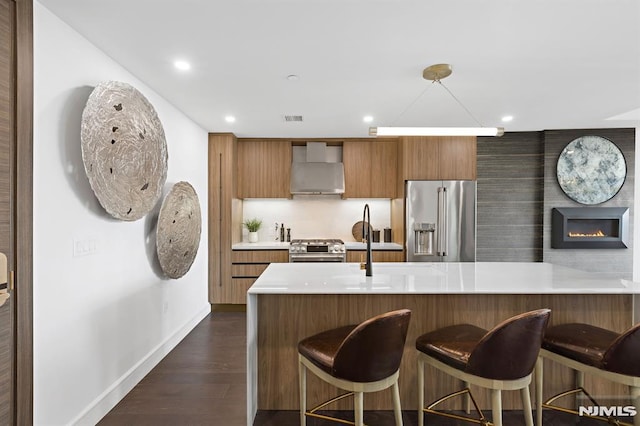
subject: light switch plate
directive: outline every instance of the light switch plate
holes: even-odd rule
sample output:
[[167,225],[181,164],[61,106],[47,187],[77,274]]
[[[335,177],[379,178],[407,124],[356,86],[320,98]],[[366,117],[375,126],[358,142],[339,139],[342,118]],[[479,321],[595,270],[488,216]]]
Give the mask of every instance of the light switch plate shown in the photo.
[[93,238],[86,238],[82,239],[73,239],[73,256],[78,257],[90,255],[97,253],[97,240]]

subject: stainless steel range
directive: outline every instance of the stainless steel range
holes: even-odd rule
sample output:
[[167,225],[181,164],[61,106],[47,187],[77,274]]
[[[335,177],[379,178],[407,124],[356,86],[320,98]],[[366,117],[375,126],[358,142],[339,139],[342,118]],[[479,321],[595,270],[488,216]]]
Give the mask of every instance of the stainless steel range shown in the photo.
[[291,241],[289,252],[289,262],[346,262],[346,250],[344,242],[339,239],[295,239]]

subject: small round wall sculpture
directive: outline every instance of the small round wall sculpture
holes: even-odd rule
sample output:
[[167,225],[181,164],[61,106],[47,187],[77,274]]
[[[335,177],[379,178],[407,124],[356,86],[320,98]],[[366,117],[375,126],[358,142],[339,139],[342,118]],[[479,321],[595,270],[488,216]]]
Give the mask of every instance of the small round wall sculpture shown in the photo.
[[193,187],[188,183],[183,181],[175,184],[165,198],[160,210],[156,234],[157,253],[162,270],[170,278],[180,278],[188,272],[196,256],[200,241],[201,229],[201,212],[198,197]]
[[155,110],[149,102],[137,89],[126,83],[111,81],[101,83],[95,87],[88,100],[82,115],[81,136],[82,156],[86,173],[92,188],[100,203],[111,216],[126,221],[134,221],[140,219],[152,209],[162,195],[162,189],[167,177],[167,162],[168,156],[164,130]]

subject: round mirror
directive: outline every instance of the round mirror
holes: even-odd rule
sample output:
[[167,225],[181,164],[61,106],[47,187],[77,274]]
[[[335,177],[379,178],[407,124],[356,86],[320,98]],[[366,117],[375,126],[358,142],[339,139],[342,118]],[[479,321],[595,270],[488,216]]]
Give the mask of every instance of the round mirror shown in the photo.
[[621,151],[614,143],[607,139],[599,136],[583,136],[572,141],[562,150],[557,163],[557,179],[562,190],[571,199],[582,204],[591,205],[603,203],[616,195],[624,183],[626,175],[626,164],[624,156]]

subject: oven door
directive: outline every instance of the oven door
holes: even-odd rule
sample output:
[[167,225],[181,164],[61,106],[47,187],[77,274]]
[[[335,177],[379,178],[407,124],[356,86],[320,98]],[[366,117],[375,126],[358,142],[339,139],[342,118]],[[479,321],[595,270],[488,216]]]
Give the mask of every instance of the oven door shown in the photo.
[[336,253],[289,253],[289,262],[293,263],[306,262],[346,262],[346,257],[344,254]]

